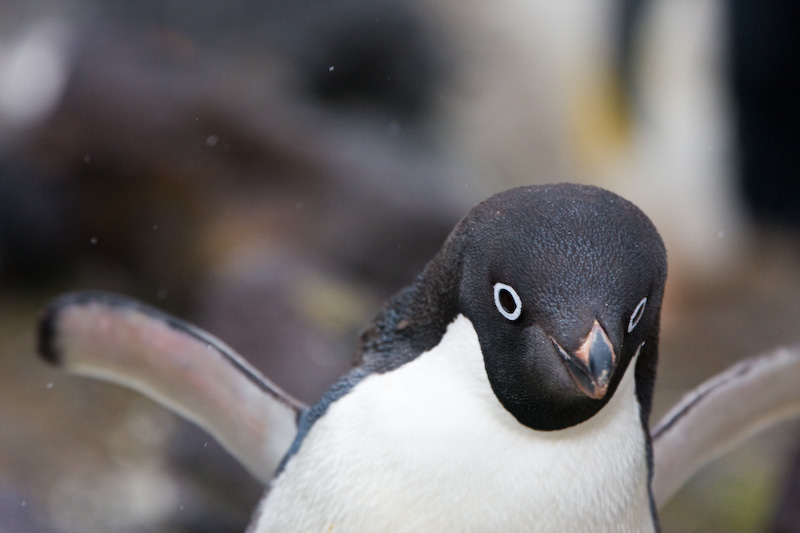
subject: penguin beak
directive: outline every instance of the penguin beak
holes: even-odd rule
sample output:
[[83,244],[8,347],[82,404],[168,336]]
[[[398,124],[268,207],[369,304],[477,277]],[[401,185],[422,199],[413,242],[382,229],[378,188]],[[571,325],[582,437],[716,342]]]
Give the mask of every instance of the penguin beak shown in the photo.
[[582,392],[592,399],[599,400],[605,397],[611,379],[617,366],[618,360],[607,334],[595,319],[591,330],[579,348],[571,355],[565,350],[551,337],[553,343],[575,383]]

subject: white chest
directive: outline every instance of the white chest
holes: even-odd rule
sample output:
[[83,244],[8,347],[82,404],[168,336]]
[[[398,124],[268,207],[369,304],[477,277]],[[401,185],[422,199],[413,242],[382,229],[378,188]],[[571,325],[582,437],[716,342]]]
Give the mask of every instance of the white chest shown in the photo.
[[468,319],[461,315],[450,325],[441,345],[392,372],[368,377],[330,407],[309,432],[297,454],[291,458],[263,504],[254,532],[293,531],[325,532],[434,531],[482,532],[533,531],[653,531],[648,498],[645,446],[634,389],[633,361],[610,403],[593,418],[573,428],[555,432],[538,432],[522,426],[504,409],[493,394],[486,375],[476,333]]

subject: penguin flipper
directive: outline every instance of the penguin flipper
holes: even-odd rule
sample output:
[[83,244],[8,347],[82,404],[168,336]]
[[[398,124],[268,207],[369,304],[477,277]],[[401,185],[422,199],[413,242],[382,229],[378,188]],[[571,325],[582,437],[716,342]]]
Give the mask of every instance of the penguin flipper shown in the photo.
[[748,438],[786,419],[800,414],[800,346],[789,349],[782,349],[763,355],[744,360],[708,380],[689,393],[659,421],[652,431],[654,462],[652,488],[656,506],[661,507],[675,494],[696,471],[709,462]]
[[85,291],[64,294],[48,303],[39,322],[39,353],[48,362],[68,373],[97,378],[126,386],[140,392],[208,431],[260,481],[267,483],[296,435],[298,415],[305,406],[279,389],[223,342],[192,325],[140,302],[112,293]]

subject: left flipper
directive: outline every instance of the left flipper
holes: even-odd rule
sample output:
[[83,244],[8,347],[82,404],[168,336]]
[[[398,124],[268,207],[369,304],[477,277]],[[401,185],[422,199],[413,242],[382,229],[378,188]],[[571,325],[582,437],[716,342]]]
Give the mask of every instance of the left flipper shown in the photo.
[[775,351],[765,355],[744,360],[706,381],[688,394],[662,418],[652,431],[654,458],[654,469],[652,487],[656,505],[660,508],[679,490],[694,473],[707,463],[748,438],[782,421],[800,414],[800,347]]

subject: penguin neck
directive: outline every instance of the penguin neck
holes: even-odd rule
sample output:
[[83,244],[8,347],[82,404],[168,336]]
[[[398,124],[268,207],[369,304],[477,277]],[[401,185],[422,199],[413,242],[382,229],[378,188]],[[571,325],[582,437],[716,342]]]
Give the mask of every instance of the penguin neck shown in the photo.
[[451,236],[439,254],[430,262],[411,284],[389,299],[371,323],[361,334],[359,354],[356,363],[370,373],[380,373],[392,370],[426,352],[438,344],[458,313],[457,308],[461,261],[459,252],[461,248],[460,239],[455,239]]

